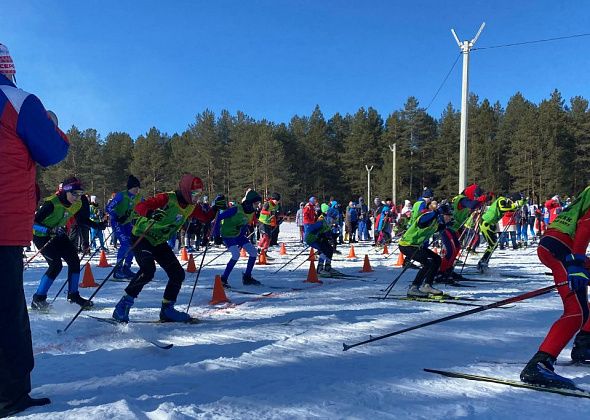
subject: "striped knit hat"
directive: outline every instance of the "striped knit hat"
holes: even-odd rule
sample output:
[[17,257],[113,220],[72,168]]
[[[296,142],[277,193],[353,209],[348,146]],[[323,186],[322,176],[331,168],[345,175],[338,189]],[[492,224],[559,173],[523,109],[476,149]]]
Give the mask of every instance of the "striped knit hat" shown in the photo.
[[0,73],[8,76],[16,74],[14,63],[6,46],[0,43]]

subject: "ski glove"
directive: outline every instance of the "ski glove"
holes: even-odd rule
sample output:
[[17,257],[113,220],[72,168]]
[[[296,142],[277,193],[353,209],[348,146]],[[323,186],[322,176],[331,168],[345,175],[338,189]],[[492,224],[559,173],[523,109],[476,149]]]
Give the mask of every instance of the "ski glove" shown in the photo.
[[565,265],[568,275],[568,283],[571,290],[575,292],[583,290],[587,287],[590,280],[590,274],[584,266],[586,256],[581,254],[571,254],[565,257]]
[[48,233],[52,236],[59,236],[66,235],[66,231],[65,227],[61,226],[57,226],[48,230]]
[[158,221],[162,220],[165,216],[166,215],[166,211],[158,208],[158,209],[152,211],[148,214],[148,218],[152,219],[153,220]]

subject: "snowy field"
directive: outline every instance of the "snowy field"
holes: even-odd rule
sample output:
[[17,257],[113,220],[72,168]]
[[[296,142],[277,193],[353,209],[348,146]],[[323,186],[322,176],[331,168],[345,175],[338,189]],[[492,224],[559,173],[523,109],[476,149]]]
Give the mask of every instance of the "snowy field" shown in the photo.
[[[57,335],[56,330],[64,327],[78,309],[60,296],[49,314],[30,312],[36,367],[33,372],[33,396],[50,396],[53,404],[25,411],[21,417],[35,419],[173,419],[198,418],[261,419],[440,419],[444,418],[511,419],[581,419],[590,406],[587,400],[491,384],[442,377],[422,371],[423,367],[518,379],[519,372],[537,348],[551,324],[561,313],[561,303],[555,292],[509,306],[446,322],[343,351],[343,342],[349,344],[472,308],[450,304],[374,299],[402,270],[393,267],[398,254],[386,258],[367,245],[354,246],[358,259],[346,259],[350,246],[342,245],[333,266],[343,272],[363,276],[355,279],[324,279],[323,285],[304,283],[310,263],[305,262],[297,271],[289,271],[308,257],[308,250],[278,274],[272,273],[301,250],[294,224],[283,224],[279,241],[286,243],[288,256],[279,256],[277,247],[271,254],[275,259],[265,266],[256,266],[253,275],[267,286],[241,287],[241,273],[246,260],[242,258],[232,273],[230,284],[241,290],[274,292],[266,297],[226,292],[234,305],[209,306],[214,276],[221,273],[229,257],[228,252],[203,269],[190,312],[203,321],[197,325],[132,323],[127,326],[114,326],[83,316],[87,313],[108,318],[127,284],[109,281],[94,299],[97,309],[83,314],[65,334]],[[498,282],[467,283],[475,287],[443,288],[447,293],[479,299],[475,304],[485,304],[553,284],[546,268],[539,263],[534,248],[495,252],[487,275],[476,277]],[[166,277],[159,268],[154,279],[143,291],[129,315],[132,320],[157,320]],[[25,271],[25,290],[29,303],[45,267],[41,258]],[[590,389],[590,367],[557,366],[558,372],[575,380],[580,386]],[[196,275],[188,273],[176,307],[186,308]],[[407,270],[391,294],[403,296],[416,270]],[[97,283],[107,276],[109,269],[97,268],[98,258],[91,264]],[[145,341],[146,337],[175,345],[171,350],[161,350]],[[67,275],[65,267],[48,295],[53,298]],[[366,252],[375,272],[359,274]],[[205,263],[220,254],[225,248],[210,248]],[[463,275],[473,272],[477,257],[471,257]],[[570,343],[559,360],[569,360]],[[81,294],[87,298],[94,289],[81,289]],[[115,263],[113,251],[108,260]]]

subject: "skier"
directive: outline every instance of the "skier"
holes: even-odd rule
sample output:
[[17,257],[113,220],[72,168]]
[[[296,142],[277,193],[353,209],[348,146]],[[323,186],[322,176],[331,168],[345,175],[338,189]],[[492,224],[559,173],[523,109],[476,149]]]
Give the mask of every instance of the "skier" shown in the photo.
[[454,272],[455,261],[461,250],[461,245],[459,241],[459,237],[464,230],[466,221],[475,210],[480,209],[487,200],[487,196],[481,188],[476,184],[471,184],[463,190],[463,192],[452,199],[453,215],[453,223],[451,227],[441,232],[442,256],[442,260],[439,272],[435,281],[442,283],[454,283],[464,278],[458,273]]
[[130,269],[134,255],[133,250],[129,251],[132,245],[131,238],[131,234],[133,226],[133,222],[137,215],[134,211],[134,207],[143,199],[139,194],[140,182],[135,176],[129,175],[127,181],[127,189],[116,194],[106,207],[106,210],[110,217],[111,224],[113,231],[120,243],[120,246],[117,253],[117,260],[126,259],[123,263],[119,265],[117,269],[113,274],[114,279],[131,279],[137,274]]
[[214,218],[215,212],[213,208],[207,213],[203,212],[201,207],[197,205],[204,186],[201,179],[190,174],[186,174],[181,177],[178,189],[172,192],[162,193],[138,203],[134,209],[139,216],[133,226],[131,240],[134,245],[135,257],[140,269],[125,290],[125,294],[117,304],[112,315],[114,319],[120,322],[128,322],[130,309],[144,286],[153,279],[156,269],[155,261],[159,264],[166,273],[169,279],[164,292],[159,319],[164,322],[189,322],[192,318],[186,313],[177,311],[174,306],[183,281],[185,277],[185,273],[173,251],[166,242],[172,234],[176,233],[189,217],[197,217],[203,222],[208,222]]
[[444,293],[432,286],[433,282],[441,264],[441,257],[427,247],[427,243],[432,236],[438,231],[444,230],[452,221],[452,207],[448,204],[443,204],[438,209],[421,214],[416,220],[407,230],[399,241],[399,249],[406,257],[408,261],[414,260],[421,263],[422,267],[418,272],[407,292],[407,297],[427,297],[430,295],[440,295]]
[[281,197],[279,193],[274,192],[267,201],[263,204],[258,221],[261,232],[261,238],[258,244],[260,251],[267,253],[269,248],[274,231],[278,227],[279,204]]
[[369,210],[367,204],[365,204],[363,197],[359,197],[358,200],[359,222],[358,223],[358,237],[359,241],[372,241],[369,233],[370,219]]
[[351,200],[346,208],[345,223],[348,239],[349,244],[356,243],[357,241],[356,235],[359,216],[358,217],[359,212],[358,205]]
[[2,279],[0,283],[0,366],[0,418],[11,416],[23,411],[30,407],[46,405],[52,402],[47,398],[31,398],[31,372],[34,366],[31,331],[23,285],[23,274],[22,249],[30,244],[32,237],[31,224],[38,200],[36,180],[37,163],[44,167],[56,164],[65,158],[69,147],[67,136],[58,128],[57,119],[47,111],[37,97],[16,87],[15,68],[8,49],[0,43],[0,142],[3,150],[0,154],[0,172],[2,179],[0,186],[0,266],[2,270]]
[[243,274],[241,282],[245,285],[260,285],[261,283],[252,277],[252,271],[256,260],[257,252],[256,248],[250,243],[248,236],[248,227],[255,214],[255,208],[258,203],[262,201],[261,197],[255,190],[248,190],[242,201],[234,206],[227,208],[225,197],[221,195],[215,198],[214,204],[220,211],[214,229],[214,237],[221,236],[223,242],[231,253],[231,258],[227,264],[221,279],[224,287],[230,288],[228,281],[229,276],[240,256],[240,249],[244,249],[249,254],[246,270]]
[[487,244],[487,248],[476,266],[481,273],[487,268],[489,260],[497,245],[498,237],[496,232],[497,224],[500,220],[505,212],[516,210],[522,203],[522,195],[519,193],[515,193],[511,195],[512,199],[501,196],[498,197],[483,214],[481,217],[480,226],[480,231],[486,240]]
[[424,187],[422,195],[414,204],[412,208],[412,212],[410,220],[409,225],[413,224],[419,216],[421,214],[427,212],[429,207],[430,203],[434,196],[432,190],[427,187]]
[[68,264],[67,280],[68,284],[68,300],[79,305],[84,308],[89,308],[93,306],[92,302],[81,297],[78,290],[80,271],[80,261],[76,247],[70,240],[66,234],[65,225],[69,218],[74,216],[79,226],[93,227],[105,230],[105,224],[94,222],[80,212],[82,205],[80,199],[83,194],[83,190],[80,180],[75,177],[70,177],[63,181],[61,187],[57,193],[45,199],[40,209],[36,212],[33,227],[33,241],[35,245],[41,252],[49,265],[48,269],[42,277],[36,292],[32,297],[31,309],[46,310],[49,306],[47,299],[47,293],[54,281],[62,270],[62,259]]
[[[327,223],[323,215],[319,214],[317,222],[307,226],[307,230],[305,236],[305,242],[311,247],[317,250],[319,254],[319,259],[317,269],[317,274],[324,277],[339,276],[343,274],[331,267],[331,263],[334,251],[333,245],[334,243],[334,235],[331,224]],[[322,204],[326,206],[328,204]]]
[[585,254],[590,241],[590,185],[578,195],[576,200],[559,214],[541,239],[537,251],[540,261],[551,270],[556,284],[564,283],[567,279],[568,285],[561,285],[557,289],[564,306],[564,311],[561,317],[553,324],[538,351],[531,359],[520,374],[521,381],[535,384],[568,388],[575,388],[574,382],[555,373],[554,364],[559,354],[572,338],[576,335],[571,353],[571,357],[574,362],[590,362],[590,329],[588,295],[588,287],[590,276],[588,269],[589,261]]

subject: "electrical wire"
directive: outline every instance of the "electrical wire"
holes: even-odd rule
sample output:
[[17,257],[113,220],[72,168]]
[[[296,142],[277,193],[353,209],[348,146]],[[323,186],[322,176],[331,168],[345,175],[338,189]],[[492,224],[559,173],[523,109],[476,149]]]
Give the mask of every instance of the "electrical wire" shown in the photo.
[[442,88],[456,65],[457,62],[462,53],[459,53],[457,56],[450,69],[447,73],[436,92],[428,104],[425,109],[425,111],[428,110],[431,105],[436,98]]
[[581,33],[583,34],[578,34],[566,36],[551,38],[541,39],[537,40],[520,42],[514,43],[502,44],[493,46],[472,48],[471,51],[500,48],[517,46],[538,43],[556,41],[560,40],[576,38],[590,36],[590,33]]

